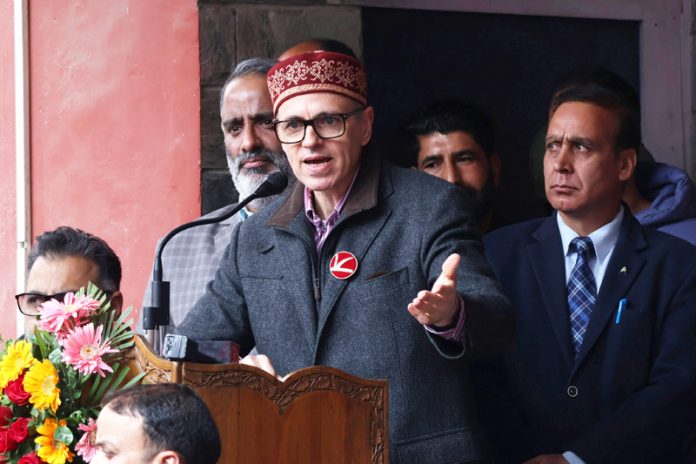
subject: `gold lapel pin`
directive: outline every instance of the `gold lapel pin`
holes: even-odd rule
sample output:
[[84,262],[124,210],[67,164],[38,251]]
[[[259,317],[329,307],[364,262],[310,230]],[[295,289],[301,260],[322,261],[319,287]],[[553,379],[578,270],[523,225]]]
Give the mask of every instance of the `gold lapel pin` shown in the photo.
[[627,266],[623,266],[620,271],[621,274],[627,274],[628,270],[626,267]]

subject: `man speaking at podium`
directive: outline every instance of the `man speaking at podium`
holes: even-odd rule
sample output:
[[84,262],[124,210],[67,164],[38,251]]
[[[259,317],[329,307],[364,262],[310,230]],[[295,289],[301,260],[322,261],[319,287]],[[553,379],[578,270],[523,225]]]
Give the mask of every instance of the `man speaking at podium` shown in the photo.
[[275,130],[298,181],[283,197],[243,223],[233,233],[218,273],[176,332],[196,340],[235,340],[245,354],[255,345],[260,355],[248,357],[243,361],[281,376],[310,365],[328,365],[365,378],[387,379],[389,387],[389,440],[391,461],[402,463],[460,463],[484,461],[486,454],[477,423],[468,368],[469,356],[498,352],[512,335],[512,312],[484,259],[471,203],[462,190],[432,176],[388,166],[369,145],[375,112],[367,103],[366,72],[360,61],[342,54],[320,51],[294,56],[275,65],[267,75],[274,108]]

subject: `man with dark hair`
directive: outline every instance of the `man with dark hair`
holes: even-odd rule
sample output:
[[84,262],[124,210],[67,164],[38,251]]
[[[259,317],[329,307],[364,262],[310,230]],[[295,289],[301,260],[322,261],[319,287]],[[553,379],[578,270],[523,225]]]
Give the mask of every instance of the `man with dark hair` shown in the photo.
[[557,89],[551,100],[549,112],[552,116],[561,104],[568,102],[590,102],[613,112],[618,122],[617,132],[614,136],[614,148],[618,151],[626,149],[633,149],[637,154],[641,141],[641,132],[640,105],[638,97],[634,89],[624,80],[614,73],[602,70],[580,74],[574,81],[570,80]]
[[438,101],[421,108],[414,113],[403,127],[401,139],[405,146],[405,153],[408,167],[414,167],[423,172],[433,175],[465,189],[475,200],[475,211],[483,233],[494,227],[493,194],[500,182],[501,161],[495,149],[495,126],[493,120],[481,109],[473,104],[455,99],[447,99]]
[[[687,173],[676,167],[655,161],[649,151],[641,143],[637,152],[637,164],[633,175],[626,184],[622,198],[640,223],[688,241],[696,246],[696,186]],[[569,90],[579,85],[601,85],[608,86],[623,94],[630,105],[634,120],[628,123],[627,132],[634,132],[630,137],[635,138],[640,121],[635,119],[635,115],[640,115],[640,102],[637,94],[633,87],[618,75],[604,68],[583,68],[560,78],[556,94],[563,90]],[[530,165],[537,193],[543,196],[543,163],[545,131],[540,131],[535,136],[530,153]]]
[[[485,238],[487,257],[517,311],[516,339],[506,354],[502,374],[514,404],[492,420],[495,450],[518,453],[499,462],[558,463],[632,463],[681,462],[688,434],[696,421],[696,248],[679,239],[640,225],[621,199],[634,170],[640,142],[640,117],[634,96],[612,80],[597,80],[560,88],[553,97],[545,141],[544,172],[546,197],[555,211],[551,217],[529,221],[495,231]],[[481,389],[491,397],[489,403],[508,404],[495,389]]]
[[[253,193],[271,172],[282,171],[291,177],[291,170],[273,129],[273,114],[271,101],[265,78],[266,73],[276,61],[265,58],[250,58],[239,63],[229,76],[220,91],[220,105],[221,127],[224,138],[226,157],[232,179],[241,199]],[[237,214],[221,222],[188,229],[177,235],[166,245],[162,257],[163,279],[170,282],[170,329],[180,323],[197,300],[204,293],[206,284],[212,279],[235,226],[273,201],[275,196],[255,199]],[[204,215],[201,220],[222,216],[237,205],[230,205]],[[144,298],[143,306],[150,306],[150,285],[148,284]],[[142,327],[142,317],[138,324]]]
[[103,400],[103,408],[98,417],[95,445],[98,450],[91,463],[96,464],[112,463],[119,464],[215,464],[219,458],[221,451],[219,432],[212,416],[206,405],[194,391],[184,384],[166,384],[138,385],[127,389],[115,391]]
[[25,315],[25,332],[31,330],[35,324],[41,304],[53,298],[62,301],[66,292],[75,292],[91,282],[109,295],[111,307],[120,312],[123,302],[123,296],[119,290],[122,272],[119,258],[104,240],[81,230],[63,226],[38,236],[29,254],[28,261],[26,292],[16,295],[16,299],[19,310]]
[[276,132],[298,181],[280,200],[236,227],[214,280],[176,331],[196,340],[233,340],[239,344],[242,356],[255,344],[260,355],[247,357],[242,361],[281,375],[312,365],[331,366],[362,377],[389,380],[389,432],[390,460],[401,464],[481,462],[486,456],[475,414],[467,357],[500,351],[512,333],[510,309],[486,263],[472,218],[471,203],[464,193],[432,177],[385,164],[370,146],[375,111],[367,102],[367,73],[361,62],[347,55],[324,51],[301,54],[280,62],[268,72],[268,86],[273,99]]

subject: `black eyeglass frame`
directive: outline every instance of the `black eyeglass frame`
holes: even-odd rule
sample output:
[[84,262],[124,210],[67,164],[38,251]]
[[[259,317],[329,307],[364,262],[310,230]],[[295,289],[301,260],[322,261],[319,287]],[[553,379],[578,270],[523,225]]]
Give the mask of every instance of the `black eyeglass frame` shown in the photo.
[[[342,114],[338,113],[329,113],[321,115],[309,120],[296,119],[280,120],[274,120],[273,123],[274,130],[279,141],[286,144],[294,144],[302,142],[306,136],[306,132],[307,126],[311,126],[318,137],[324,140],[328,140],[338,138],[344,135],[346,130],[346,120],[350,117],[364,111],[368,107],[362,107],[350,112]],[[340,134],[328,137],[322,136],[317,130],[315,126],[315,121],[322,118],[326,118],[331,117],[341,118],[343,126]],[[303,125],[302,137],[298,140],[290,142],[283,140],[278,132],[278,124],[292,121],[295,122],[301,122]]]
[[[54,299],[62,303],[67,293],[77,293],[79,290],[67,290],[69,291],[54,293],[56,294],[47,295],[42,293],[34,292],[26,292],[15,295],[17,307],[21,314],[31,317],[36,317],[40,315],[40,311],[38,309],[41,305],[53,299]],[[45,300],[35,308],[37,308],[35,313],[27,313],[21,306],[20,302],[20,298],[24,297],[30,295],[38,297],[40,297]],[[108,297],[109,299],[114,292],[102,292]]]

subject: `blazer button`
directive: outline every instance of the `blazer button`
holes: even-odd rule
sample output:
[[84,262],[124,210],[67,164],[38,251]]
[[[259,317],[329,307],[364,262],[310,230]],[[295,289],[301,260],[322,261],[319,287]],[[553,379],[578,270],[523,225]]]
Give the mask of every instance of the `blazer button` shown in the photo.
[[574,398],[578,396],[579,391],[577,387],[573,385],[570,385],[567,389],[567,393],[569,397]]

